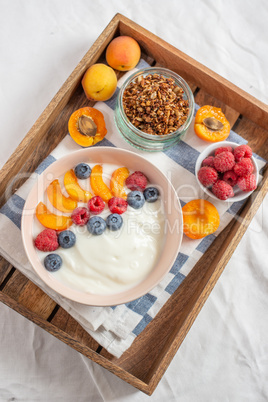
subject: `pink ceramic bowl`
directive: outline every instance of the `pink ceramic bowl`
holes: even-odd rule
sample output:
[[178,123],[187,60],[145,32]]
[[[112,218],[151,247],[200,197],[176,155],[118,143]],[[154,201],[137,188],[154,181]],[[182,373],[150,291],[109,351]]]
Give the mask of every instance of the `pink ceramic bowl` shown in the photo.
[[[162,172],[154,165],[142,157],[132,152],[116,148],[108,147],[98,147],[94,148],[84,149],[75,152],[58,160],[49,166],[40,176],[29,194],[24,207],[22,218],[22,237],[26,253],[31,264],[35,271],[44,282],[48,286],[56,292],[65,297],[77,302],[88,305],[101,306],[110,306],[125,303],[138,298],[147,293],[159,283],[170,270],[178,254],[181,244],[183,231],[182,226],[183,225],[181,207],[175,191],[173,187]],[[38,203],[43,199],[45,190],[52,180],[63,175],[66,171],[83,161],[87,161],[92,164],[112,163],[118,166],[127,166],[130,171],[142,170],[148,178],[150,183],[152,183],[158,187],[160,191],[160,195],[163,201],[166,218],[165,242],[162,251],[156,264],[144,280],[129,290],[114,294],[92,294],[76,290],[65,285],[53,277],[53,273],[48,272],[44,267],[39,257],[34,244],[33,227],[35,218],[35,210]]]

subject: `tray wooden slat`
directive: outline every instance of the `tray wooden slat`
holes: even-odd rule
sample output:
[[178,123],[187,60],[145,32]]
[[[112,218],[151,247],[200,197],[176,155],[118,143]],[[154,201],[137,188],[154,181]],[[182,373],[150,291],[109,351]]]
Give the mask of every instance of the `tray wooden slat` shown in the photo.
[[38,287],[28,280],[23,290],[19,295],[18,302],[26,308],[33,312],[37,313],[43,318],[47,320],[56,306],[56,303],[46,294]]
[[52,324],[61,329],[67,333],[78,341],[82,344],[87,346],[96,351],[99,347],[99,344],[79,325],[75,319],[68,314],[63,308],[59,308],[54,316],[51,321]]
[[5,286],[5,282],[8,278],[8,277],[11,273],[12,269],[14,269],[10,263],[5,260],[1,255],[0,257],[0,291]]
[[[70,346],[150,396],[153,392],[217,281],[262,201],[267,191],[268,181],[266,168],[262,182],[239,213],[218,237],[153,320],[137,338],[129,349],[118,359],[111,355],[94,340],[73,318],[23,275],[1,257],[0,262],[0,300]],[[84,71],[92,64],[103,59],[105,48],[112,38],[120,34],[133,36],[142,46],[143,56],[151,64],[161,65],[176,71],[187,80],[195,94],[195,101],[200,105],[209,104],[221,107],[236,132],[248,140],[255,153],[267,158],[268,131],[264,128],[268,121],[268,107],[162,40],[118,13],[113,19],[81,61],[34,125],[0,173],[0,194],[4,194],[5,188],[17,173],[33,172],[41,161],[48,155],[66,134],[68,120],[71,113],[78,108],[89,104],[84,95],[80,82]],[[14,182],[13,188],[18,187],[26,178],[22,177],[19,181]],[[3,195],[1,203],[6,201]]]

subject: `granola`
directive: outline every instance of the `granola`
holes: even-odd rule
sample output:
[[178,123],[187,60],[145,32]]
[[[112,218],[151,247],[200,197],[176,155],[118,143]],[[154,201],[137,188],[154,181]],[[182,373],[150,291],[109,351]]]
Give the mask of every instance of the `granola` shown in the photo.
[[176,84],[173,78],[167,78],[160,74],[149,74],[145,76],[140,75],[126,87],[123,96],[123,107],[126,115],[131,123],[138,129],[146,133],[156,135],[166,135],[175,131],[184,124],[189,113],[189,102],[183,98],[184,93],[183,89]]

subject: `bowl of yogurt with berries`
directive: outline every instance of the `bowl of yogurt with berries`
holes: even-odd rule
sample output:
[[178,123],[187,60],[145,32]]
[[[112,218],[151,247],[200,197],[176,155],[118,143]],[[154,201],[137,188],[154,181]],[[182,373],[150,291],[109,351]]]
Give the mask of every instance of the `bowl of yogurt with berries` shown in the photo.
[[102,147],[79,150],[54,162],[40,176],[27,197],[22,216],[22,236],[25,249],[30,262],[35,271],[48,286],[58,293],[74,301],[88,305],[107,306],[125,303],[138,298],[147,293],[161,281],[171,268],[178,254],[182,239],[182,216],[180,204],[175,190],[166,177],[155,165],[133,152],[111,147]]

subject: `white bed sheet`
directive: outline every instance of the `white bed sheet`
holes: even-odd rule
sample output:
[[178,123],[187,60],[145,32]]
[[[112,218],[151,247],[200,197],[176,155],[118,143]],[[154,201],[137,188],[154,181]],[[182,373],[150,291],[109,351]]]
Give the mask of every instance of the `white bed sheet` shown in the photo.
[[[31,0],[0,0],[0,23],[1,128],[0,166],[3,165],[65,80],[114,15],[119,12],[125,15],[226,78],[262,101],[268,103],[267,86],[268,57],[268,4],[266,0],[247,1],[239,0],[234,1],[206,0],[201,1],[161,0],[92,1],[70,0],[39,1]],[[267,196],[203,308],[150,400],[155,401],[253,401],[263,402],[268,400],[268,265],[267,261],[268,227],[268,198]],[[147,396],[81,355],[1,303],[0,308],[0,401],[122,401],[127,402],[149,400]]]

